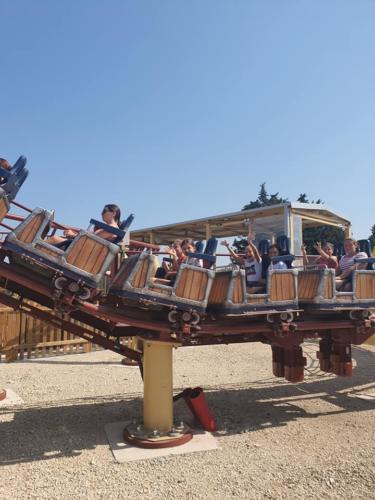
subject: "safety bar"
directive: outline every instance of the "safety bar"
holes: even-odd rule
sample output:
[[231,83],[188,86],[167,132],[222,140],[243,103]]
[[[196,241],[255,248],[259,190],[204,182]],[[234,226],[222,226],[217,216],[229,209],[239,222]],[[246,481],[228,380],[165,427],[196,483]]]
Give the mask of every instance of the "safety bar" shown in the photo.
[[355,257],[354,262],[360,264],[365,264],[365,263],[369,264],[374,264],[375,262],[375,257],[371,257],[369,258],[356,258]]
[[125,235],[125,231],[122,230],[109,225],[103,222],[95,220],[96,219],[91,219],[90,221],[90,225],[94,225],[97,228],[102,229],[117,236],[116,240],[113,242],[118,243],[123,239]]
[[284,255],[282,256],[275,256],[271,258],[271,261],[274,262],[280,262],[278,261],[285,262],[291,262],[296,259],[294,255]]
[[212,263],[216,262],[216,256],[211,255],[202,253],[198,253],[190,252],[186,255],[190,258],[196,258],[200,259],[205,260],[210,263]]

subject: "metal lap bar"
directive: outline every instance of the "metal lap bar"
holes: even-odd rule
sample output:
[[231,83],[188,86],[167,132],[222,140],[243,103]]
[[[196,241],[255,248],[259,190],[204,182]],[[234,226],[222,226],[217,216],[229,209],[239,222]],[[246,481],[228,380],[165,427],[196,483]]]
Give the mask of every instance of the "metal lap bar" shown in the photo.
[[121,241],[124,237],[126,232],[122,230],[109,225],[103,222],[95,220],[96,219],[91,219],[90,222],[90,226],[94,226],[97,228],[102,229],[118,237],[116,239],[114,242],[117,243]]
[[216,260],[216,256],[211,255],[203,253],[198,253],[190,252],[186,255],[190,258],[195,258],[199,259],[204,260],[210,263],[214,263]]

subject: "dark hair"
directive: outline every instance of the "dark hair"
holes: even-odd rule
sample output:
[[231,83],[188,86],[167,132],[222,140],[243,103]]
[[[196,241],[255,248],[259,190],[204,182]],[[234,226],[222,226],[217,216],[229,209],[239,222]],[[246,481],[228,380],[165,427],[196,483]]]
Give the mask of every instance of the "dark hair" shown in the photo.
[[191,239],[184,239],[181,243],[181,247],[183,247],[185,245],[192,245],[195,249],[195,244],[193,240]]
[[120,224],[121,216],[121,211],[119,207],[115,204],[108,204],[106,205],[105,205],[102,211],[102,216],[107,212],[113,212],[114,214],[115,222],[116,220],[117,224]]
[[0,158],[0,166],[5,169],[8,170],[12,167],[11,166],[7,160],[3,158]]
[[277,249],[279,255],[281,255],[282,251],[278,245],[277,244],[274,244],[270,245],[268,249],[268,254],[270,249],[271,250],[273,248]]

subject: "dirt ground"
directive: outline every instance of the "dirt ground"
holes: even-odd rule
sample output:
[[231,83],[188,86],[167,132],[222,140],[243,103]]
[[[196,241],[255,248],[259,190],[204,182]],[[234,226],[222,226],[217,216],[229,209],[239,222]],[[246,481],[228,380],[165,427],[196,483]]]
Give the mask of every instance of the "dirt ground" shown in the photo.
[[[104,427],[108,422],[139,419],[142,408],[142,386],[138,368],[121,366],[119,355],[105,351],[0,365],[0,387],[12,388],[24,401],[22,405],[0,408],[0,499],[46,498],[167,499],[288,498],[348,498],[375,499],[375,399],[358,397],[362,395],[375,396],[375,347],[355,348],[353,352],[357,366],[351,379],[338,378],[319,372],[315,358],[316,344],[307,343],[308,364],[305,383],[291,384],[272,376],[270,348],[259,344],[251,344],[177,349],[174,356],[174,389],[199,385],[205,388],[207,400],[217,419],[219,450],[120,464],[115,462],[107,442]],[[176,417],[183,417],[187,412],[181,400],[175,407]]]

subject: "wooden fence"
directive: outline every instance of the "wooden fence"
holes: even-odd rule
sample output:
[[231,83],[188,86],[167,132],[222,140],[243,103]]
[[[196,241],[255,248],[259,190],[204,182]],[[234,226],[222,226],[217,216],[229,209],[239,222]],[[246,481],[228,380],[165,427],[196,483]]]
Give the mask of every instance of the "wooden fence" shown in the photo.
[[[78,353],[89,352],[102,349],[102,348],[85,340],[75,336],[61,328],[52,326],[28,315],[23,312],[15,311],[10,308],[4,307],[0,307],[0,361],[14,361],[18,360]],[[75,324],[81,324],[77,321],[74,321]],[[91,328],[85,325],[86,330]]]

